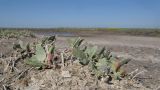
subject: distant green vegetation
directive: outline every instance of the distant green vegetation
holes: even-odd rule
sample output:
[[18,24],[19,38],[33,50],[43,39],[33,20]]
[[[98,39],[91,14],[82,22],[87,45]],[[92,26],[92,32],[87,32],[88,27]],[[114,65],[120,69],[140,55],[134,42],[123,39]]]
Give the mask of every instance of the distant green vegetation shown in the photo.
[[160,29],[150,29],[146,28],[148,29],[144,28],[98,28],[95,30],[97,30],[104,33],[107,32],[105,33],[116,34],[128,35],[143,36],[149,36],[160,37]]
[[101,30],[114,31],[134,31],[135,30],[140,31],[138,30],[143,31],[158,31],[156,30],[160,31],[160,29],[156,29],[155,27],[155,29],[151,28],[96,28],[96,30]]
[[[128,35],[144,36],[149,36],[160,37],[160,29],[146,28],[1,28],[0,31],[6,31],[7,29],[7,32],[19,30],[17,31],[31,31],[37,33],[35,32],[40,32],[44,33],[49,32],[69,32],[74,33],[78,34],[77,33],[81,35],[86,34],[97,34],[95,33],[101,34],[99,33],[104,34],[113,34]],[[12,34],[11,36],[13,36]]]
[[4,30],[5,29],[2,30],[1,28],[0,33],[0,38],[13,38],[26,37],[35,37],[35,36],[31,31],[25,30],[6,30],[8,29]]
[[125,30],[129,30],[126,28],[96,28],[96,30],[101,30],[114,31],[118,31]]

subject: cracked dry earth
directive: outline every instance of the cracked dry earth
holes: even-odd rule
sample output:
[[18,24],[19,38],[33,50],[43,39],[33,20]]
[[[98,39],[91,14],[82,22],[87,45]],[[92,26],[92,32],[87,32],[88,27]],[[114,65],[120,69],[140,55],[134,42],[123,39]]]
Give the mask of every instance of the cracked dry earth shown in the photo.
[[[140,74],[135,77],[136,82],[137,83],[128,81],[129,80],[116,81],[112,80],[113,84],[109,85],[103,82],[98,80],[93,76],[92,77],[90,73],[87,68],[87,66],[82,66],[78,63],[75,61],[72,65],[67,62],[64,71],[69,71],[71,77],[64,78],[61,74],[63,70],[62,69],[58,69],[54,70],[55,69],[38,70],[29,66],[24,64],[24,60],[21,60],[17,62],[16,66],[19,71],[11,72],[13,73],[4,72],[5,65],[4,61],[0,60],[0,89],[4,90],[3,89],[4,84],[8,89],[15,90],[120,90],[154,90],[159,89],[160,81],[160,38],[152,37],[142,37],[130,36],[124,35],[126,36],[116,35],[103,35],[99,36],[95,35],[91,37],[81,37],[84,38],[86,42],[96,45],[100,46],[104,46],[112,51],[112,54],[122,58],[131,58],[131,62],[130,62],[124,67],[127,67],[127,72],[129,73],[137,69],[138,69],[139,72],[143,71],[144,72]],[[2,53],[7,56],[10,56],[9,55],[12,50],[11,45],[18,40],[14,39],[6,40],[1,38],[0,42],[1,46],[0,47],[0,53]],[[58,37],[57,40],[56,45],[57,43],[57,48],[61,47],[62,48],[69,47],[67,46],[67,42],[66,40],[72,37]],[[21,72],[25,71],[26,69],[30,69],[26,72],[25,72],[24,76],[19,79],[17,79],[17,78]],[[32,42],[37,39],[27,38],[23,39],[20,39],[23,41]]]

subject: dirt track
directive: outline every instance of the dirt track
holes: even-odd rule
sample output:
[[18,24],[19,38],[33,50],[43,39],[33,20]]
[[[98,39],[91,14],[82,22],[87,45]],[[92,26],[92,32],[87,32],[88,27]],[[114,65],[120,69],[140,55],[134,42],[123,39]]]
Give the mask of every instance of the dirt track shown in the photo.
[[105,46],[109,48],[113,49],[113,51],[118,53],[120,54],[122,53],[126,55],[130,56],[138,54],[137,56],[133,56],[133,58],[138,58],[135,60],[139,60],[140,59],[146,61],[150,60],[154,62],[159,62],[160,60],[160,55],[159,57],[160,51],[160,38],[152,37],[143,37],[129,36],[125,36],[109,35],[102,35],[100,36],[90,37],[86,38],[89,43]]
[[91,37],[91,38],[89,37],[88,39],[93,41],[91,42],[94,42],[98,44],[102,44],[115,45],[126,46],[141,47],[156,48],[160,48],[160,38],[154,37],[150,37],[130,36],[124,35],[126,36],[122,35],[124,36],[120,35],[122,36],[118,35],[98,35],[100,36]]

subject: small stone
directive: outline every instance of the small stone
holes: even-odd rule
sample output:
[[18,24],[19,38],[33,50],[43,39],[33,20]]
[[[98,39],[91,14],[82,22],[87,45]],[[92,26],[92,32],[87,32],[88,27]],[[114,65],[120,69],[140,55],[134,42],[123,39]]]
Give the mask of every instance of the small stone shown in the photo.
[[75,63],[77,63],[75,64],[79,63],[79,60],[75,60],[75,61],[72,62]]
[[63,76],[61,77],[70,78],[71,76],[71,75],[69,71],[62,71],[61,75]]

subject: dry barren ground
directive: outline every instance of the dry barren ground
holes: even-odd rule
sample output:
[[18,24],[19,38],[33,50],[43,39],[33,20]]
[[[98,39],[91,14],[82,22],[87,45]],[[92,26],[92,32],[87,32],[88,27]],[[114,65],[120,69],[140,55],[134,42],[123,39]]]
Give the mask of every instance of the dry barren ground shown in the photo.
[[[140,83],[135,85],[130,85],[124,81],[122,82],[115,81],[116,85],[109,85],[102,83],[98,81],[94,78],[90,76],[89,72],[87,71],[87,67],[83,67],[77,63],[73,64],[73,66],[68,65],[65,69],[71,72],[72,77],[70,78],[65,78],[61,77],[61,73],[60,70],[47,70],[39,71],[35,69],[30,68],[26,65],[23,64],[23,60],[18,62],[16,66],[18,69],[17,73],[5,73],[3,72],[5,67],[3,62],[1,60],[0,65],[0,89],[4,88],[4,85],[12,90],[13,89],[22,90],[26,89],[27,90],[116,90],[120,89],[123,90],[127,89],[134,90],[147,90],[145,89],[153,90],[160,89],[160,38],[152,37],[144,37],[130,36],[124,35],[126,36],[116,35],[105,35],[101,34],[103,35],[94,35],[91,37],[83,37],[86,41],[86,42],[100,46],[104,46],[109,49],[111,49],[113,55],[117,55],[119,57],[126,58],[130,58],[132,59],[126,67],[127,67],[128,74],[129,73],[137,69],[138,69],[138,72],[143,72],[139,74],[134,78]],[[17,42],[17,39],[1,39],[0,42],[0,53],[4,54],[5,55],[9,55],[12,50],[11,46],[15,42]],[[57,43],[57,48],[61,47],[67,47],[67,41],[65,41],[69,38],[74,38],[72,37],[58,37],[57,40],[56,45]],[[29,68],[29,69],[29,70],[20,80],[18,79],[17,81],[17,76],[27,69]],[[20,40],[27,42],[32,42],[36,40],[35,38],[23,38]]]

